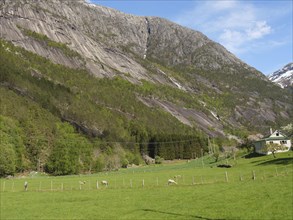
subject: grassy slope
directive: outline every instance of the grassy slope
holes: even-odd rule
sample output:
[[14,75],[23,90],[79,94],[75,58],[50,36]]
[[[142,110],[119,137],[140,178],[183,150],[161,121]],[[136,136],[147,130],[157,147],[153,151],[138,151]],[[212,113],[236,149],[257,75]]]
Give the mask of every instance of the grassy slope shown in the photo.
[[[1,180],[1,219],[109,219],[173,219],[289,219],[293,219],[292,204],[293,152],[279,154],[275,160],[272,155],[247,159],[242,158],[228,163],[235,165],[230,169],[212,168],[206,159],[204,169],[200,159],[188,163],[184,162],[173,164],[128,169],[124,169],[117,172],[103,173],[88,176],[46,177],[38,177],[10,180]],[[166,186],[166,180],[178,174],[182,175],[177,186]],[[96,180],[108,179],[109,183],[108,189],[100,185],[98,191],[96,188]],[[29,192],[23,192],[23,184],[26,179],[29,183]],[[79,179],[88,181],[80,191],[78,183]],[[252,171],[256,172],[256,180],[252,180]],[[226,183],[225,174],[227,170],[229,179]],[[142,187],[142,180],[145,180],[145,188]],[[53,192],[50,191],[52,180]],[[243,181],[238,178],[241,173]],[[39,193],[40,182],[42,191]],[[60,190],[63,183],[64,191]],[[194,178],[196,184],[191,184]],[[129,186],[132,181],[132,188]]]

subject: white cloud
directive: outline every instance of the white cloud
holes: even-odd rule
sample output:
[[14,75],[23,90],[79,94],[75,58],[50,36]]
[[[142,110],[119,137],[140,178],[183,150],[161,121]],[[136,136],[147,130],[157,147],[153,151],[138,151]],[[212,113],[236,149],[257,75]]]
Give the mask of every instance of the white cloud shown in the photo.
[[232,0],[230,1],[217,1],[195,2],[194,8],[185,12],[177,17],[176,22],[185,26],[187,26],[200,31],[222,44],[229,50],[234,53],[239,55],[240,54],[250,50],[250,45],[254,45],[255,41],[260,40],[269,35],[273,32],[273,29],[266,19],[263,12],[249,2]]
[[209,4],[210,8],[211,8],[218,11],[220,10],[224,10],[234,8],[236,3],[235,1],[214,1],[210,6]]
[[252,48],[256,45],[262,45],[260,44],[255,44],[256,40],[261,39],[272,32],[272,28],[271,27],[267,25],[266,21],[259,21],[255,22],[252,22],[247,25],[247,27],[241,28],[235,28],[225,29],[219,33],[219,35],[218,40],[229,50],[235,53],[240,54],[255,48]]
[[270,33],[271,33],[272,30],[270,26],[267,25],[266,21],[257,21],[259,22],[255,22],[255,24],[250,27],[248,28],[250,29],[246,29],[246,32],[248,39],[257,39],[261,38],[266,35]]
[[240,46],[244,44],[246,40],[246,39],[243,33],[242,32],[229,29],[225,29],[220,35],[219,37],[219,41],[229,50],[233,52],[237,51],[238,53],[243,52],[243,50]]

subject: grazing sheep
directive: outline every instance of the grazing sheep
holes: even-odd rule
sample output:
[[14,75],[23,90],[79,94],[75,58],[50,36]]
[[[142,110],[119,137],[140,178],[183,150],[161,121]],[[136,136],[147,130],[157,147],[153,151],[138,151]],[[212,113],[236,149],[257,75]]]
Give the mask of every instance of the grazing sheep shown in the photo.
[[85,181],[79,181],[80,186],[81,185],[83,185],[87,182]]
[[26,180],[24,184],[25,191],[27,191],[28,187],[28,182]]
[[181,175],[176,175],[175,174],[174,179],[181,178]]
[[102,185],[108,186],[108,181],[104,180],[101,181]]
[[177,186],[177,182],[175,180],[171,179],[168,180],[168,185],[172,184],[176,184]]

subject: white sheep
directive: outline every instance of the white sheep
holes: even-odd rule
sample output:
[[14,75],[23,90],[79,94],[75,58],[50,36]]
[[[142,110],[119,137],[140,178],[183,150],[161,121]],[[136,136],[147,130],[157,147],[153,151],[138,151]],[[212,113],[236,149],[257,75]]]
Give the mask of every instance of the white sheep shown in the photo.
[[168,185],[172,184],[176,184],[177,186],[177,182],[175,180],[171,179],[168,180]]
[[24,186],[25,191],[29,190],[28,189],[28,183],[29,182],[25,181]]
[[87,182],[85,181],[79,181],[80,186],[81,185],[83,185]]
[[101,183],[103,185],[108,186],[108,181],[104,180],[102,180]]

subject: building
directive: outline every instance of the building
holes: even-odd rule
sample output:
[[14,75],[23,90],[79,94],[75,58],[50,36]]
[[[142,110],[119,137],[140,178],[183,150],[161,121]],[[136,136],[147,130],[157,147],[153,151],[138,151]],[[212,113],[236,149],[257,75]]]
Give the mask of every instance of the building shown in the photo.
[[270,136],[267,137],[254,142],[255,152],[261,154],[265,154],[265,155],[273,153],[271,152],[266,152],[264,151],[264,147],[268,144],[273,144],[273,143],[277,144],[282,145],[284,146],[284,150],[275,151],[277,152],[275,153],[282,152],[286,152],[290,150],[291,146],[291,142],[290,138],[287,137],[277,130],[274,132],[273,133],[271,129],[271,133]]

